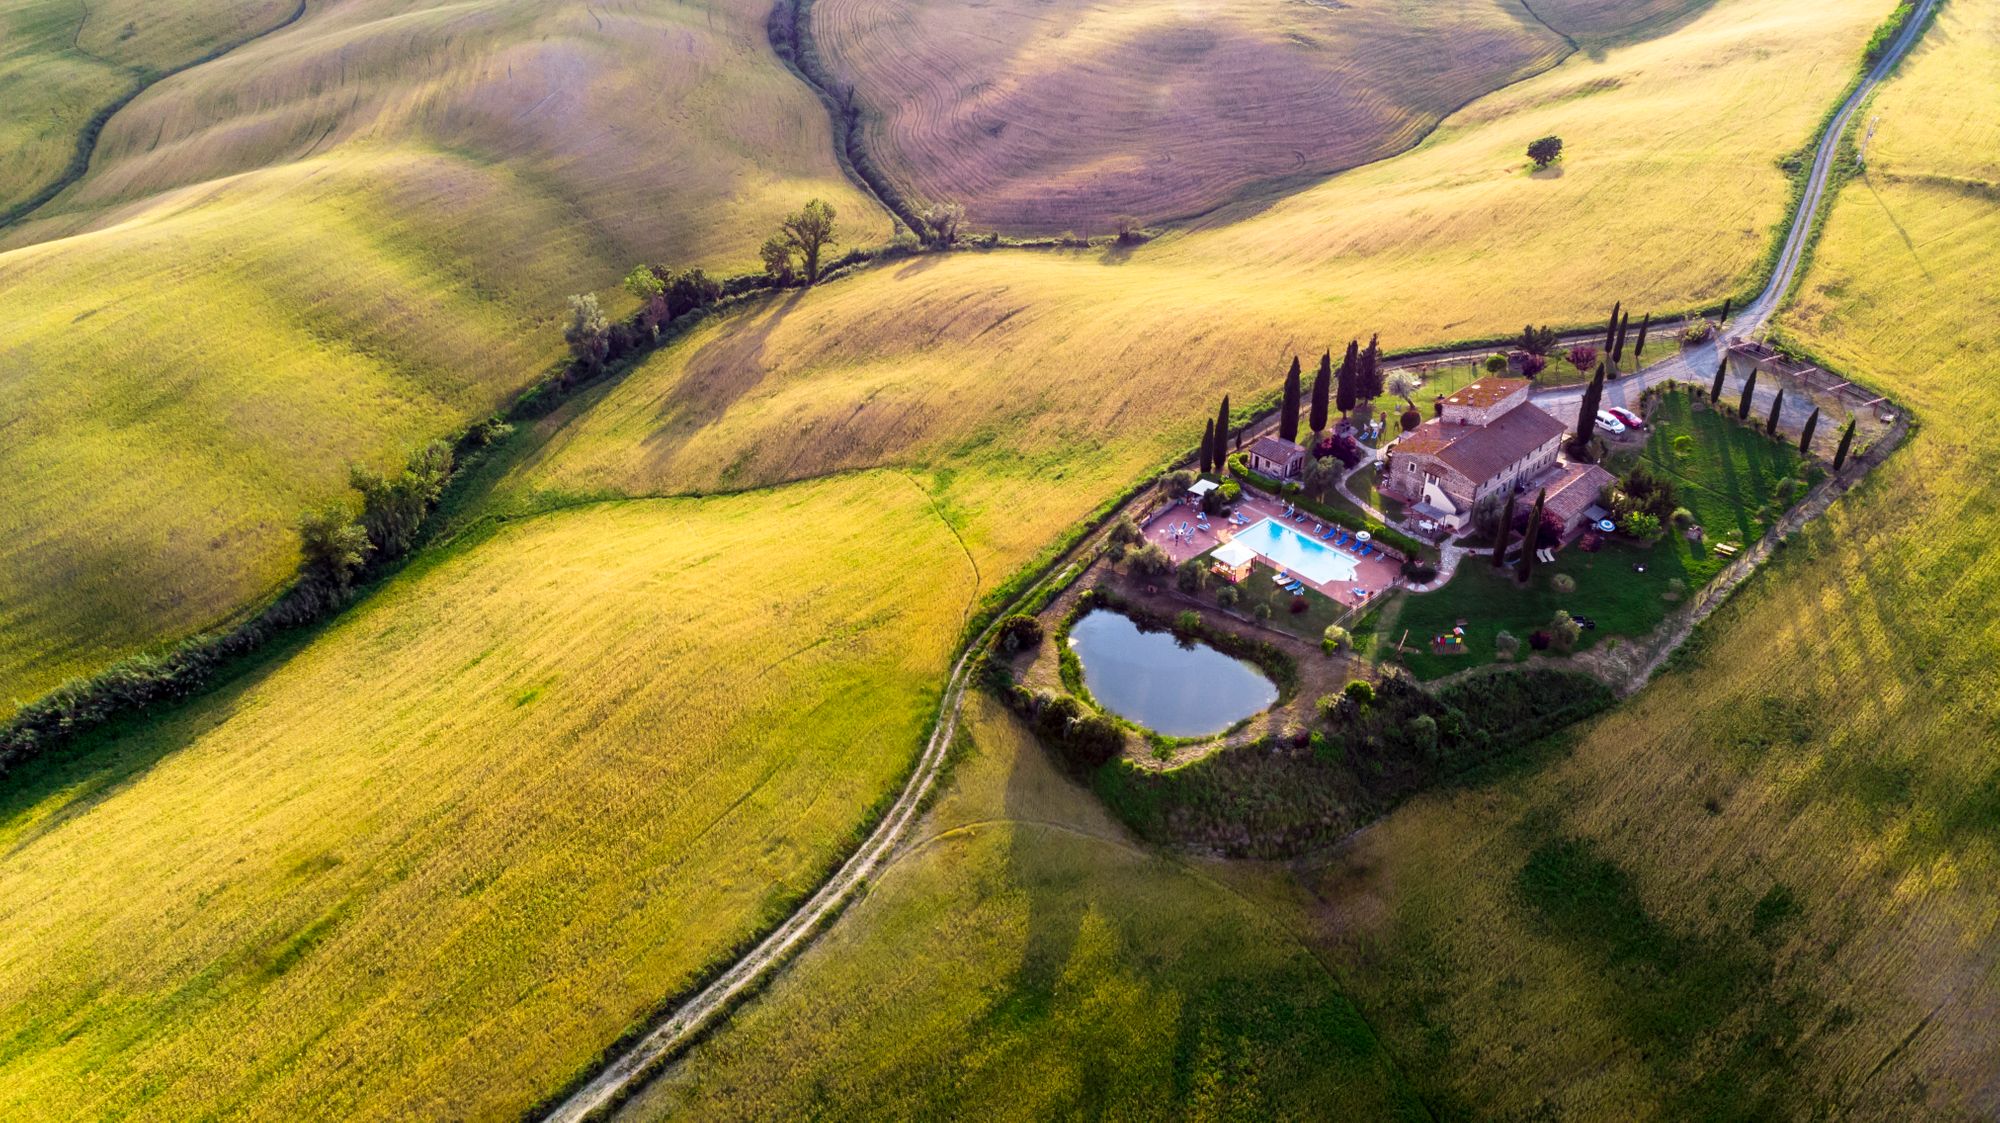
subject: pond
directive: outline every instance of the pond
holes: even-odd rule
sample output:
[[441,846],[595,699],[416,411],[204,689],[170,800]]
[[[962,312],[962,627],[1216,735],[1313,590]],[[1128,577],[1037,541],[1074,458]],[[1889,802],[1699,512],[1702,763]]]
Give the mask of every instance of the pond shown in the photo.
[[1118,612],[1100,610],[1089,613],[1073,624],[1068,641],[1082,663],[1085,685],[1100,705],[1118,715],[1169,737],[1192,737],[1218,733],[1275,703],[1279,690],[1257,667],[1199,642],[1183,642],[1167,631],[1142,631],[1134,621]]

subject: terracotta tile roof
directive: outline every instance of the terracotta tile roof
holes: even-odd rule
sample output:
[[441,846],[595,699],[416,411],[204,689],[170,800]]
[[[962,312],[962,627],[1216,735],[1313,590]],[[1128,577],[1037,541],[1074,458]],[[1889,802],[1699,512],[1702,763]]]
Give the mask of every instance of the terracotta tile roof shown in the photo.
[[1266,435],[1257,438],[1249,445],[1247,451],[1273,461],[1282,463],[1305,453],[1303,447],[1294,442],[1286,441],[1274,436]]
[[1396,452],[1412,455],[1431,455],[1479,484],[1526,457],[1565,432],[1564,424],[1538,407],[1528,403],[1510,410],[1485,426],[1465,425],[1432,418],[1404,436],[1396,445]]
[[1494,404],[1529,387],[1531,382],[1523,378],[1490,377],[1478,380],[1445,397],[1446,404],[1475,408],[1483,408]]
[[1562,474],[1545,485],[1546,495],[1544,511],[1555,515],[1566,524],[1595,504],[1606,487],[1616,482],[1615,477],[1603,467],[1592,464],[1571,464],[1564,467]]

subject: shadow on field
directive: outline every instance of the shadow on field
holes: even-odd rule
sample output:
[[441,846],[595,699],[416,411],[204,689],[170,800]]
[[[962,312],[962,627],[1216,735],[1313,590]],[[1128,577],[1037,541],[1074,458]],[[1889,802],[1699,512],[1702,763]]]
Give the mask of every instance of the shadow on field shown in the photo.
[[680,437],[699,431],[727,413],[735,403],[756,389],[776,365],[765,355],[769,340],[788,314],[804,299],[807,290],[794,290],[698,350],[689,358],[684,373],[661,398],[656,414],[657,426],[643,439],[646,451],[661,460],[671,455]]
[[[70,745],[29,761],[0,779],[0,861],[26,847],[74,817],[83,814],[144,777],[159,762],[234,716],[246,695],[320,633],[324,624],[288,633],[272,641],[194,699],[164,707],[159,711],[117,722]],[[27,822],[19,834],[8,837],[13,823]]]

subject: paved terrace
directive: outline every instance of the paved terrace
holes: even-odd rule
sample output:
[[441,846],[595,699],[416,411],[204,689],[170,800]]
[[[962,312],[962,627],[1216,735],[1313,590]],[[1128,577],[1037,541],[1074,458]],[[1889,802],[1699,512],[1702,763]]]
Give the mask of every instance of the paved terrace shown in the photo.
[[[1200,514],[1199,505],[1185,501],[1174,503],[1148,520],[1143,529],[1146,540],[1162,547],[1176,565],[1207,552],[1232,538],[1235,531],[1269,517],[1314,538],[1328,526],[1307,513],[1302,519],[1285,517],[1282,503],[1246,488],[1234,511],[1250,521],[1232,526],[1226,516],[1210,520]],[[1355,580],[1317,583],[1295,574],[1301,582],[1344,606],[1360,605],[1391,588],[1400,576],[1401,564],[1376,555],[1358,559]],[[1324,544],[1353,559],[1356,555],[1352,543],[1344,550],[1328,541]],[[1275,569],[1284,568],[1266,558],[1261,563]],[[1260,580],[1269,582],[1269,577],[1257,575],[1244,583]],[[1203,521],[1211,528],[1205,532],[1198,527]],[[1185,524],[1186,535],[1176,532]]]

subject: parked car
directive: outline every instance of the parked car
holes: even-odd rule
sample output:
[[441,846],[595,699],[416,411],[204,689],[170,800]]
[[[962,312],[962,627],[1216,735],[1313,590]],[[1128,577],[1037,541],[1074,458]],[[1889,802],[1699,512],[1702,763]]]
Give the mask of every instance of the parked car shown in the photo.
[[1644,429],[1644,420],[1634,413],[1621,407],[1611,407],[1606,411],[1630,429]]
[[1612,435],[1620,435],[1626,432],[1626,425],[1611,413],[1607,411],[1600,410],[1596,416],[1597,427]]

